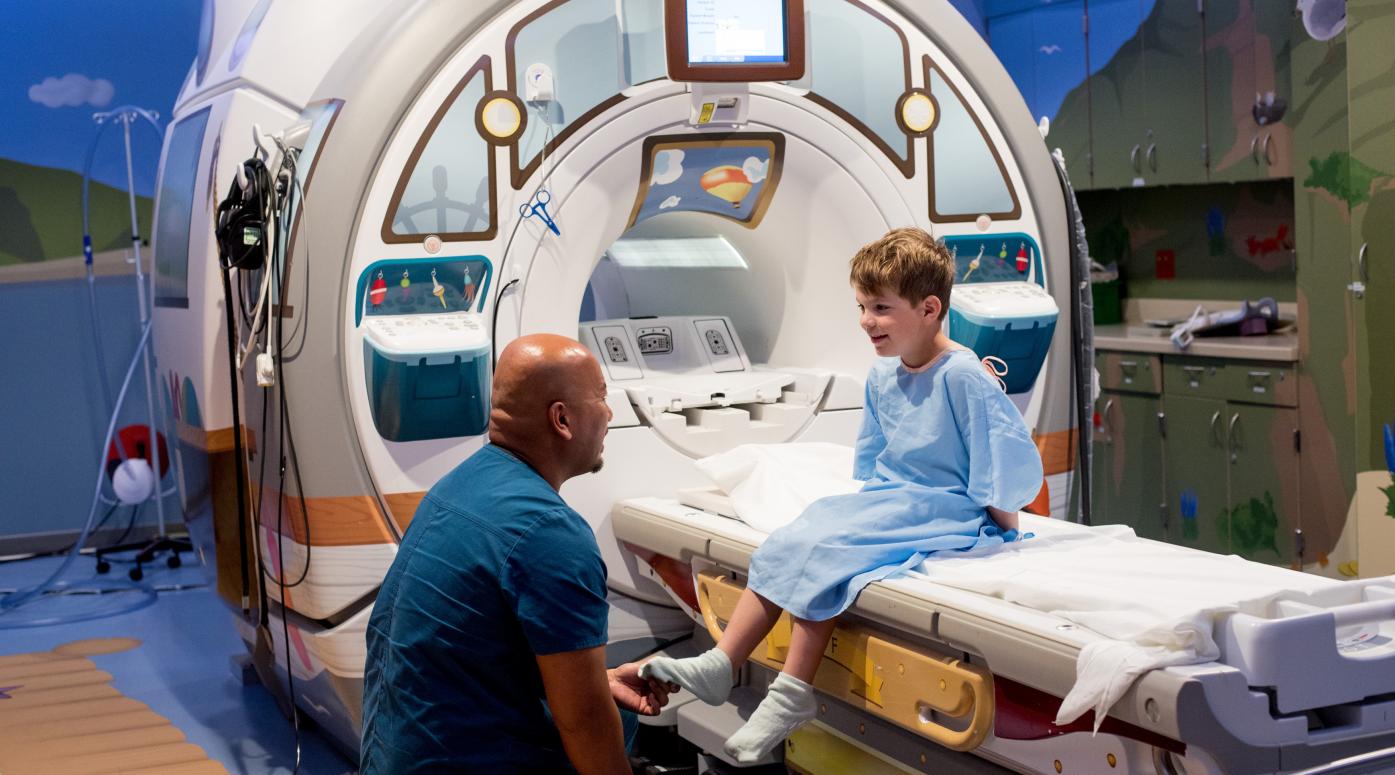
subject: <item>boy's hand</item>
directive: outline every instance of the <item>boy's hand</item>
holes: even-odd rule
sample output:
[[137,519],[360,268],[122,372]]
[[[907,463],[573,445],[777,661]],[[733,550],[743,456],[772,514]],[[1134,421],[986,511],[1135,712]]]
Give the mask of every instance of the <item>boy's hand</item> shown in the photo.
[[1004,531],[1015,530],[1019,530],[1019,514],[1016,512],[1007,512],[988,506],[987,511],[991,519]]

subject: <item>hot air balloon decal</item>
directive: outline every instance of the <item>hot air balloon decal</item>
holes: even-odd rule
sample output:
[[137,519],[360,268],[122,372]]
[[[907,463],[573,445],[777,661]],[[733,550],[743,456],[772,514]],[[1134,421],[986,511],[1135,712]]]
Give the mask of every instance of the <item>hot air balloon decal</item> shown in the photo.
[[740,208],[742,201],[752,188],[753,184],[741,167],[730,165],[721,165],[708,170],[700,177],[699,184],[706,193],[728,202],[735,209]]

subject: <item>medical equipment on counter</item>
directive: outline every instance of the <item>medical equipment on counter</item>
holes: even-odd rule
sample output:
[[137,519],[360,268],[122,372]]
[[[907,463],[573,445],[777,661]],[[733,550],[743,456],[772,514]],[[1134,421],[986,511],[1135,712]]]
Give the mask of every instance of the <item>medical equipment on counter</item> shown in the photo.
[[1253,302],[1243,301],[1240,309],[1207,313],[1203,306],[1198,306],[1186,321],[1173,327],[1170,336],[1172,343],[1180,350],[1185,351],[1197,336],[1253,336],[1271,333],[1292,323],[1282,318],[1276,301],[1271,297],[1266,297]]

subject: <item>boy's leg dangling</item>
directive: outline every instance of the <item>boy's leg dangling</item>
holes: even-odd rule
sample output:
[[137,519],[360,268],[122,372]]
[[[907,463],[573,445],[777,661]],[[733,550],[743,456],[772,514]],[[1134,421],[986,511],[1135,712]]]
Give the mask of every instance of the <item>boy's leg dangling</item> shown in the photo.
[[750,718],[724,745],[725,753],[742,763],[752,763],[762,758],[777,746],[795,730],[815,717],[817,706],[812,685],[786,673],[780,673],[771,684],[767,695]]
[[709,705],[720,705],[726,701],[733,685],[732,664],[727,655],[718,648],[714,648],[696,657],[681,659],[658,656],[640,667],[640,676],[646,678],[652,677],[677,684]]

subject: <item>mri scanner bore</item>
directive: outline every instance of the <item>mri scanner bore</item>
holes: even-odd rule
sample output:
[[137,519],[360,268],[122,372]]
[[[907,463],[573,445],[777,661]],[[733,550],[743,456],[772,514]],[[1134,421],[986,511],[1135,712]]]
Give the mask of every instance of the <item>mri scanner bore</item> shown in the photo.
[[[603,364],[612,415],[603,471],[571,480],[560,493],[592,526],[608,571],[610,648],[617,663],[661,651],[681,656],[721,631],[743,586],[751,552],[764,541],[758,491],[848,474],[779,460],[813,442],[851,446],[863,415],[864,378],[872,363],[847,283],[847,262],[859,246],[898,226],[920,226],[944,241],[957,261],[949,336],[1006,366],[1002,379],[1042,455],[1046,478],[1022,525],[1039,536],[986,568],[975,590],[933,565],[867,588],[840,622],[816,685],[820,716],[770,757],[805,772],[928,771],[970,754],[1018,770],[1175,772],[1279,771],[1391,745],[1395,732],[1389,584],[1330,582],[1244,563],[1190,594],[1175,591],[1198,573],[1219,573],[1209,554],[1154,545],[1117,529],[1088,527],[1090,317],[1080,314],[1085,252],[1075,241],[1073,194],[1018,93],[991,51],[945,0],[783,0],[775,17],[746,16],[757,4],[702,0],[524,0],[508,3],[358,3],[338,11],[301,68],[278,59],[308,21],[275,5],[225,81],[220,66],[185,85],[166,144],[156,226],[158,363],[200,410],[201,435],[256,443],[207,447],[215,497],[212,524],[191,526],[218,556],[218,587],[263,674],[350,752],[358,750],[366,625],[381,581],[425,491],[483,444],[491,368],[499,350],[522,335],[547,331],[579,339]],[[252,152],[282,174],[283,202],[269,267],[270,331],[236,330],[274,361],[267,387],[228,367],[210,202]],[[775,628],[726,706],[675,702],[654,720],[712,760],[786,654],[786,630]],[[718,489],[702,461],[756,442],[776,451]],[[1062,697],[1097,680],[1113,686],[1081,721],[1055,724]],[[286,476],[257,473],[262,460],[285,457]],[[1296,648],[1313,670],[1288,671]],[[1360,634],[1361,661],[1346,658]]]

